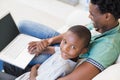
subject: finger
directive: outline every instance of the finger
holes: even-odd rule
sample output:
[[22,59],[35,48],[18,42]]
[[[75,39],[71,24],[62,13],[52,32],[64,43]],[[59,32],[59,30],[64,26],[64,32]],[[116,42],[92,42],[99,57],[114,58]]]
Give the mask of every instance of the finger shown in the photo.
[[44,40],[40,43],[42,44],[38,46],[41,47],[42,51],[43,50],[48,46],[48,44],[46,40]]
[[33,54],[34,53],[36,52],[36,47],[32,47],[29,51],[29,53]]
[[37,42],[38,41],[33,41],[29,42],[29,44],[33,44]]
[[36,46],[36,43],[32,43],[34,44],[29,44],[28,46],[28,50],[32,50],[30,49]]
[[28,46],[28,51],[32,50],[31,49],[36,47],[36,45],[31,45],[33,46]]
[[37,44],[36,43],[36,42],[32,43],[27,44],[31,47]]
[[43,50],[45,46],[44,47],[44,42],[41,42],[40,46],[38,43],[38,47],[40,48],[37,49],[42,50]]

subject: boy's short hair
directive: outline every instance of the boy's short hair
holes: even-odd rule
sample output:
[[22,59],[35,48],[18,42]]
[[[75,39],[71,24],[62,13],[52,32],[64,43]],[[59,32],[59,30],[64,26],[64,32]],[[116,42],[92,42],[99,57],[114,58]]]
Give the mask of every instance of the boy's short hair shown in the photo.
[[75,34],[81,39],[82,39],[85,47],[88,47],[89,43],[91,39],[91,34],[89,30],[84,26],[80,25],[76,25],[71,27],[67,30],[73,32]]

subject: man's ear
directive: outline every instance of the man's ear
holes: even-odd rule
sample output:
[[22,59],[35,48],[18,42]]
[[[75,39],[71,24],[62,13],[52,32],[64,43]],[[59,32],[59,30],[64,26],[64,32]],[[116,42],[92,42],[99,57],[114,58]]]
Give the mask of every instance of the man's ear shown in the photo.
[[106,20],[111,20],[112,16],[112,14],[110,13],[105,13],[105,16]]
[[81,54],[83,54],[87,52],[88,50],[88,48],[83,48],[81,52]]

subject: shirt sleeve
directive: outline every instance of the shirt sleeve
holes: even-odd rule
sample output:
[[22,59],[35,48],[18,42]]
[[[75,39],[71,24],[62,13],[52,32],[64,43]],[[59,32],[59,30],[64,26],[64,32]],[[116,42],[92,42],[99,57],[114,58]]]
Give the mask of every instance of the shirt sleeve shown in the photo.
[[117,46],[118,44],[113,40],[109,40],[109,38],[107,39],[103,40],[105,39],[100,40],[100,39],[95,41],[91,46],[93,48],[90,49],[88,59],[87,57],[86,61],[92,64],[98,68],[102,71],[109,66],[114,63],[119,55],[119,46]]

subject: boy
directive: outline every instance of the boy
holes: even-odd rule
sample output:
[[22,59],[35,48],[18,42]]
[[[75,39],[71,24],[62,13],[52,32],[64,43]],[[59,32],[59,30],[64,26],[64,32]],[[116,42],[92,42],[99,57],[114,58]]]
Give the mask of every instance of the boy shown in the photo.
[[[37,64],[36,65],[32,67],[31,72],[28,72],[24,74],[17,78],[15,79],[18,80],[49,80],[47,79],[51,80],[55,80],[68,74],[71,72],[72,72],[76,65],[80,54],[83,54],[87,52],[88,46],[91,38],[91,34],[89,30],[85,27],[81,25],[78,25],[74,26],[68,29],[68,30],[63,37],[62,42],[61,40],[60,48],[56,47],[55,46],[55,50],[54,47],[47,47],[45,51],[42,52],[47,53],[55,54],[53,55],[42,64],[41,65]],[[29,43],[32,45],[34,42]]]

